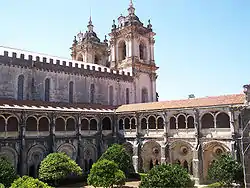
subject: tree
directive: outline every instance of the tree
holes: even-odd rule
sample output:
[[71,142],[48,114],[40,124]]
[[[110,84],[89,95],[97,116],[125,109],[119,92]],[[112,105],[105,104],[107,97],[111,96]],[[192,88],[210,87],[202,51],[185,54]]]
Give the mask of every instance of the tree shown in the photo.
[[89,185],[91,185],[95,187],[113,187],[113,185],[117,185],[120,186],[125,184],[125,176],[123,172],[124,171],[119,170],[118,166],[115,162],[104,159],[93,164],[92,169],[91,167],[90,173],[87,180]]
[[16,178],[16,172],[13,166],[9,160],[8,160],[4,157],[0,157],[0,183],[2,183],[5,187],[9,187],[11,184]]
[[12,183],[10,188],[39,188],[37,187],[42,188],[53,188],[47,184],[43,182],[38,180],[39,179],[35,179],[31,177],[26,176],[22,176],[24,177],[21,177],[17,179]]
[[134,168],[132,163],[132,159],[130,155],[127,152],[123,146],[118,144],[114,144],[106,150],[102,155],[99,160],[107,159],[108,160],[113,161],[117,164],[119,169],[121,170],[127,175],[130,173],[134,173]]
[[158,165],[151,169],[148,174],[147,176],[143,177],[140,186],[140,188],[147,188],[166,187],[183,187],[181,188],[188,187],[193,187],[194,183],[191,179],[188,173],[184,168],[179,165],[175,164],[174,165],[170,164],[165,164],[161,165]]
[[50,153],[41,163],[41,165],[39,171],[39,179],[46,182],[52,182],[57,183],[57,181],[63,179],[72,174],[78,175],[82,175],[82,169],[78,166],[74,160],[73,160],[68,156],[64,153]]
[[222,154],[221,156],[214,161],[208,170],[208,179],[211,179],[209,180],[220,182],[226,185],[230,185],[233,183],[242,183],[244,178],[242,165],[235,160],[234,160],[230,154]]

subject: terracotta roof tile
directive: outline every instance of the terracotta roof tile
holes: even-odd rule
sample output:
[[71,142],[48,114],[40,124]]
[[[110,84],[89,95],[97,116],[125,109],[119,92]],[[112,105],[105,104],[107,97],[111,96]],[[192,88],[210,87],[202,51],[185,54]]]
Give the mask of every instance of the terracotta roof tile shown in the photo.
[[151,110],[170,109],[187,108],[198,107],[215,106],[226,105],[230,105],[243,104],[245,99],[245,95],[243,94],[234,94],[230,95],[214,96],[209,97],[199,98],[190,99],[178,100],[164,101],[160,102],[142,103],[133,104],[123,105],[117,108],[116,112],[121,112],[140,111]]

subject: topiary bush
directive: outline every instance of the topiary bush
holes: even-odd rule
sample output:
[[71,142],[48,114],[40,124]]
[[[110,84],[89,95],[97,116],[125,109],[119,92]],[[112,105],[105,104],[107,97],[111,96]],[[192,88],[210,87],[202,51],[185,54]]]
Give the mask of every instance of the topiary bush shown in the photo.
[[22,176],[24,177],[21,177],[17,179],[12,183],[10,188],[52,188],[52,187],[48,185],[48,184],[38,180],[39,179],[35,179],[31,177],[26,176]]
[[135,172],[134,169],[131,156],[130,156],[122,145],[116,144],[114,144],[106,150],[102,155],[99,160],[103,160],[104,159],[108,160],[113,161],[118,165],[118,168],[124,172],[126,176],[130,173],[134,173]]
[[9,187],[13,181],[17,178],[15,169],[14,168],[10,161],[8,160],[4,157],[0,157],[0,181],[5,187]]
[[221,183],[221,184],[230,185],[233,183],[243,183],[244,178],[242,165],[235,160],[234,160],[230,154],[222,154],[219,158],[214,161],[208,170],[208,179],[214,181]]
[[146,176],[142,176],[142,180],[140,186],[138,187],[142,188],[146,188],[171,187],[180,187],[184,188],[189,187],[194,187],[194,183],[191,179],[189,174],[188,173],[184,168],[179,165],[175,164],[175,165],[168,164],[164,164],[162,165],[158,165],[151,169]]
[[82,169],[78,166],[74,160],[73,160],[68,156],[64,153],[50,153],[41,163],[41,165],[39,171],[39,179],[40,179],[45,182],[54,182],[56,185],[59,180],[63,179],[72,174],[78,175],[82,175]]
[[93,186],[96,187],[109,187],[115,185],[116,185],[120,186],[125,184],[125,176],[123,172],[124,171],[119,170],[118,166],[115,162],[104,159],[102,160],[97,162],[93,164],[92,169],[91,167],[90,173],[87,180],[88,184]]

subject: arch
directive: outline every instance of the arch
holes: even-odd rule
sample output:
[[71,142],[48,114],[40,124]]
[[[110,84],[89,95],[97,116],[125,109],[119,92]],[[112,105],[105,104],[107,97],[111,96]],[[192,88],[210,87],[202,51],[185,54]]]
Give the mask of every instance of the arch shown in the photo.
[[216,117],[216,127],[219,128],[230,128],[230,120],[229,115],[223,112],[221,112],[217,114]]
[[70,81],[69,84],[69,103],[73,103],[73,97],[74,89],[74,85],[73,81]]
[[90,86],[90,103],[94,103],[95,101],[95,86],[96,85],[92,84]]
[[75,119],[71,117],[69,117],[66,121],[66,131],[75,131]]
[[127,55],[126,48],[126,42],[123,40],[121,40],[118,44],[118,58],[121,62],[121,60],[125,60]]
[[126,88],[126,104],[129,104],[130,99],[129,98],[129,88]]
[[83,55],[82,54],[78,54],[77,61],[83,61]]
[[177,119],[178,123],[178,129],[185,129],[186,127],[186,120],[185,116],[181,114],[182,115],[179,115]]
[[23,100],[24,90],[24,76],[23,75],[19,75],[18,78],[17,94],[17,99],[19,100]]
[[139,56],[141,60],[144,60],[145,58],[145,45],[141,42],[139,45]]
[[210,113],[206,113],[202,116],[201,121],[202,128],[206,128],[204,129],[209,128],[214,128],[214,118],[212,114]]
[[97,130],[97,120],[93,118],[90,120],[90,130]]
[[14,116],[10,116],[9,118],[8,116],[7,123],[7,131],[10,132],[18,132],[18,124],[19,126],[18,119]]
[[170,119],[170,129],[176,129],[176,119],[173,115]]
[[123,119],[120,119],[119,122],[119,130],[123,130]]
[[141,93],[141,102],[144,103],[148,102],[148,92],[147,88],[143,87],[145,88],[142,88]]
[[154,116],[150,116],[148,119],[148,123],[149,129],[156,129],[156,118]]
[[213,141],[208,142],[204,144],[203,148],[203,173],[205,181],[207,179],[207,175],[208,169],[212,161],[214,160],[222,153],[230,151],[230,149],[224,144],[218,141],[213,140]]
[[26,121],[26,131],[37,131],[37,119],[35,117],[31,116],[27,118]]
[[[151,140],[143,144],[141,151],[142,163],[142,167],[145,173],[146,172],[151,168],[150,164],[151,165],[155,166],[157,163],[157,161],[161,161],[161,148],[160,144],[153,140]],[[152,160],[152,165],[151,163]]]
[[128,129],[126,130],[130,129],[130,122],[129,118],[125,118],[124,122],[126,122],[124,124],[125,130]]
[[0,116],[0,132],[5,132],[5,128],[6,122],[5,118],[2,116]]
[[157,120],[157,129],[164,129],[164,121],[162,117],[158,117]]
[[50,89],[51,85],[50,87],[51,83],[50,85],[50,80],[51,79],[47,78],[45,80],[44,98],[45,101],[50,101]]
[[89,123],[88,119],[85,119],[85,118],[81,120],[81,130],[89,130]]
[[16,150],[8,146],[3,146],[0,151],[1,151],[0,154],[0,156],[4,157],[9,160],[15,169],[17,169],[18,158],[18,154]]
[[135,118],[132,118],[131,121],[131,129],[136,129],[136,122]]
[[[84,163],[84,169],[87,169],[87,171],[90,170],[91,167],[93,163],[97,160],[97,152],[96,148],[93,144],[89,143],[85,146],[84,145],[83,156],[84,160],[85,158]],[[92,164],[91,163],[92,161]]]
[[114,96],[113,98],[114,92],[113,94],[114,91],[112,90],[114,90],[112,85],[110,86],[109,87],[109,105],[113,105],[113,102],[114,98],[113,100]]
[[141,129],[147,129],[147,122],[146,118],[142,118],[141,123]]
[[49,131],[49,119],[46,117],[41,117],[40,119],[39,117],[38,126],[38,130],[41,131]]
[[188,142],[184,140],[177,140],[173,141],[170,145],[170,149],[172,149],[179,146],[187,146],[191,151],[193,148],[193,146]]
[[57,148],[57,152],[65,153],[67,155],[72,159],[75,160],[76,158],[76,150],[73,144],[68,143],[64,143],[62,144]]
[[192,116],[188,116],[187,121],[187,127],[190,128],[194,128],[194,117]]
[[109,117],[105,117],[104,119],[103,117],[102,124],[102,130],[112,130],[111,125],[111,119]]
[[55,121],[55,131],[65,131],[65,121],[62,117],[58,117]]

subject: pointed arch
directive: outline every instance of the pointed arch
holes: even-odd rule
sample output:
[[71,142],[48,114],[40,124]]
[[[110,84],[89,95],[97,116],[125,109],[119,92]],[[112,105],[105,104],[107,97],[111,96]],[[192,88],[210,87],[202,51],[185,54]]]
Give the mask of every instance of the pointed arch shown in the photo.
[[131,129],[136,129],[136,122],[135,118],[132,118],[131,121]]

